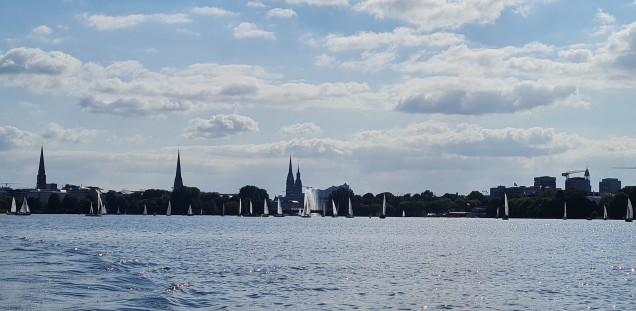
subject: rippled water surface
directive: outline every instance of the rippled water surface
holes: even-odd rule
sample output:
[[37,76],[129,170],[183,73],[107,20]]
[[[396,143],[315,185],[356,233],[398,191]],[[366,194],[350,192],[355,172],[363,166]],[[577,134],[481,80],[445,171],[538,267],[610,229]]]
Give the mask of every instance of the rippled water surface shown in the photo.
[[26,217],[0,215],[0,301],[8,310],[192,310],[350,310],[354,309],[431,310],[447,309],[468,310],[583,310],[636,310],[636,224],[621,221],[452,219],[436,218],[312,218],[284,217],[254,218],[206,216],[122,216],[88,217],[76,215],[34,215]]

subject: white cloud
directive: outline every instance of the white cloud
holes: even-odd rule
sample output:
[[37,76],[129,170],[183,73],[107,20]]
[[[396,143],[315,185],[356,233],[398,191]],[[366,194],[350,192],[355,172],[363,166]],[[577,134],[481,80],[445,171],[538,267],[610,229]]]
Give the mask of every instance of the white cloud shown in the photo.
[[43,135],[44,138],[51,139],[64,142],[79,143],[86,142],[93,138],[97,136],[97,131],[84,128],[77,128],[65,129],[60,125],[56,123],[50,123],[48,129]]
[[274,9],[269,10],[267,14],[268,17],[283,18],[289,18],[293,17],[297,15],[295,11],[291,9],[274,8]]
[[253,23],[243,22],[234,28],[234,36],[236,39],[255,38],[261,38],[271,40],[277,39],[276,38],[273,32],[269,32],[261,29]]
[[163,24],[179,24],[190,23],[191,21],[186,14],[179,13],[177,14],[136,14],[117,16],[99,15],[90,15],[86,14],[80,15],[80,19],[88,26],[95,28],[101,31],[108,31],[134,27],[147,22],[151,22]]
[[245,132],[258,132],[258,123],[249,117],[235,114],[230,114],[228,115],[214,115],[207,119],[203,119],[197,118],[190,121],[183,134],[185,137],[192,138],[221,138]]
[[357,3],[354,7],[357,11],[366,12],[374,16],[379,19],[395,19],[404,21],[423,30],[430,31],[440,29],[456,29],[468,24],[484,24],[491,23],[498,19],[504,9],[518,7],[527,1],[519,0],[495,0],[473,1],[453,1],[421,0],[365,0]]
[[301,4],[319,6],[347,6],[348,4],[348,0],[285,0],[287,4],[297,5]]
[[32,29],[31,34],[38,36],[47,36],[51,34],[53,32],[51,28],[45,25],[41,25]]
[[57,75],[70,72],[74,72],[79,69],[81,62],[75,58],[67,54],[58,51],[46,52],[39,49],[19,47],[10,50],[3,54],[0,51],[0,77],[4,74],[34,74]]
[[263,8],[268,7],[265,4],[259,1],[249,1],[246,5],[247,7],[252,8]]
[[39,138],[34,134],[28,131],[21,130],[15,127],[11,126],[0,126],[0,151],[9,149],[13,147],[17,147],[30,146],[35,144]]
[[205,15],[217,17],[234,16],[238,16],[239,14],[234,12],[228,11],[224,9],[216,7],[211,7],[208,6],[204,7],[196,7],[191,10],[192,14]]
[[455,33],[437,32],[431,34],[423,33],[411,28],[405,27],[399,27],[390,32],[377,33],[375,32],[363,32],[348,36],[344,36],[331,34],[320,39],[322,43],[320,46],[324,46],[331,52],[338,53],[359,50],[369,50],[383,48],[394,49],[398,47],[416,47],[420,46],[435,47],[444,47],[456,45],[464,42],[463,36]]
[[279,133],[286,135],[293,135],[314,134],[318,134],[323,130],[319,126],[311,122],[307,122],[309,123],[305,123],[293,124],[288,126],[284,126],[280,128]]

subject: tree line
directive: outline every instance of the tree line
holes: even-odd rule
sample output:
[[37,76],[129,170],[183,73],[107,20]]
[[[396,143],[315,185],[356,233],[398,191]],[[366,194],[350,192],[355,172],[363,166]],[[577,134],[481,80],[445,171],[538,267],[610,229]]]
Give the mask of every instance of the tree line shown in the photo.
[[[243,200],[243,213],[247,212],[247,205],[250,200],[253,204],[254,214],[261,214],[264,208],[262,201],[267,200],[271,213],[275,211],[276,202],[265,190],[251,185],[241,187],[237,195],[225,195],[215,192],[201,192],[197,187],[180,187],[172,191],[153,189],[127,194],[123,194],[111,191],[101,196],[110,214],[114,214],[118,210],[126,214],[142,214],[145,205],[148,214],[165,214],[170,201],[173,215],[185,215],[190,205],[195,214],[214,215],[221,215],[225,209],[225,215],[238,215],[239,200]],[[498,208],[501,216],[504,203],[503,198],[486,196],[477,190],[465,195],[447,193],[441,196],[437,196],[429,190],[414,194],[395,195],[389,192],[376,194],[368,193],[362,195],[356,194],[351,189],[339,188],[331,194],[327,200],[326,216],[331,216],[331,199],[338,207],[339,215],[344,216],[347,212],[348,202],[351,198],[355,216],[378,216],[381,212],[383,199],[386,195],[387,217],[398,217],[404,215],[408,217],[443,216],[453,212],[470,212],[475,208],[480,208],[485,217],[495,217]],[[636,187],[625,187],[615,194],[603,197],[599,202],[588,199],[587,194],[574,189],[562,190],[547,190],[533,196],[508,196],[510,218],[563,218],[563,205],[567,201],[568,217],[573,219],[596,218],[603,216],[603,206],[607,208],[609,219],[624,219],[628,198],[636,203]],[[96,207],[96,195],[92,194],[81,200],[68,195],[61,199],[59,195],[53,193],[45,203],[35,199],[29,199],[28,203],[33,213],[66,214],[84,214],[89,211],[91,204]],[[3,194],[0,198],[0,209],[9,210],[11,203],[11,196]],[[18,209],[22,202],[22,198],[16,198]]]

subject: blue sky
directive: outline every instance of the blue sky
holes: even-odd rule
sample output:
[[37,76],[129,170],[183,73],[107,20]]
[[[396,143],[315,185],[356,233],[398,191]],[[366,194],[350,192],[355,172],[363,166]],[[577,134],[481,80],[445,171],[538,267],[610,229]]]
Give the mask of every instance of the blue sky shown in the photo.
[[532,185],[534,176],[553,175],[563,188],[562,172],[589,167],[593,190],[602,178],[620,178],[624,185],[636,185],[636,170],[615,170],[614,166],[635,166],[636,140],[632,129],[636,80],[636,3],[632,1],[485,0],[479,1],[403,0],[149,1],[8,1],[0,3],[0,160],[0,182],[17,183],[15,187],[34,187],[40,146],[44,145],[48,182],[94,185],[110,189],[170,189],[174,176],[177,148],[181,153],[184,184],[206,191],[233,193],[246,184],[265,188],[271,196],[284,192],[289,155],[300,167],[303,184],[319,188],[348,183],[356,193],[418,193],[429,189],[440,196],[447,192],[464,194],[502,185]]

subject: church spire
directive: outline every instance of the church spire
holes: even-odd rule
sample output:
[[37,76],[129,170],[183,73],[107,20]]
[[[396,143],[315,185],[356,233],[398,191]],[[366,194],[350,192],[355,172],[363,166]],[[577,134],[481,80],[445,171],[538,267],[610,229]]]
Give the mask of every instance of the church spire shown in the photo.
[[174,181],[173,190],[178,188],[183,187],[183,183],[181,175],[180,157],[180,153],[178,149],[178,154],[176,171],[176,175]]
[[43,155],[43,145],[41,148],[41,152],[40,156],[38,173],[37,178],[36,188],[39,189],[45,189],[46,187],[46,178],[44,162]]
[[289,164],[289,168],[286,181],[286,199],[291,200],[295,199],[294,195],[295,191],[295,185],[293,172],[292,167],[292,160],[290,155]]

